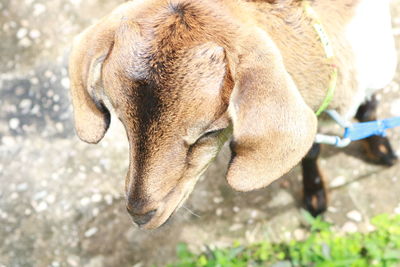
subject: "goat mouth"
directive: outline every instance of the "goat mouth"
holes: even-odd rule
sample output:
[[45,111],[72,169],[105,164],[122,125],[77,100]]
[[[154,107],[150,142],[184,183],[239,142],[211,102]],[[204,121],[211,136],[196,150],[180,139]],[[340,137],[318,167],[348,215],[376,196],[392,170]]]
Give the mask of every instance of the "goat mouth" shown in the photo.
[[181,193],[174,188],[164,199],[164,203],[158,208],[156,213],[152,219],[144,224],[138,225],[140,229],[153,230],[164,226],[175,213],[186,199],[190,192]]
[[183,193],[180,190],[174,189],[166,196],[164,204],[157,210],[157,214],[149,221],[145,224],[138,225],[140,229],[150,230],[154,230],[163,226],[166,225],[187,199],[192,191],[186,189]]
[[177,211],[180,208],[190,195],[194,188],[198,180],[207,168],[208,167],[204,167],[195,177],[195,179],[189,180],[179,186],[176,187],[170,191],[164,199],[162,204],[157,210],[157,212],[153,218],[148,222],[139,226],[142,229],[149,230],[153,230],[158,228],[166,224],[169,220]]

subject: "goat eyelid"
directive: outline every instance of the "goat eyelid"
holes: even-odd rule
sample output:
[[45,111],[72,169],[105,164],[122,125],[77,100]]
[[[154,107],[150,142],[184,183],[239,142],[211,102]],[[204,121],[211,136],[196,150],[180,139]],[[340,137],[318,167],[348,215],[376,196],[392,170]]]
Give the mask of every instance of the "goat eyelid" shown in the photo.
[[212,135],[216,133],[218,133],[224,130],[226,128],[218,128],[220,129],[215,129],[206,131],[200,138],[207,136]]
[[197,139],[187,140],[190,138],[184,137],[183,139],[185,146],[189,147],[193,146],[203,139],[207,138],[220,133],[221,132],[227,128],[209,128],[209,129],[205,131],[196,138]]
[[219,129],[215,129],[209,130],[207,131],[197,138],[196,142],[193,145],[200,141],[201,140],[205,138],[213,136],[218,134],[224,130],[226,128],[217,128]]

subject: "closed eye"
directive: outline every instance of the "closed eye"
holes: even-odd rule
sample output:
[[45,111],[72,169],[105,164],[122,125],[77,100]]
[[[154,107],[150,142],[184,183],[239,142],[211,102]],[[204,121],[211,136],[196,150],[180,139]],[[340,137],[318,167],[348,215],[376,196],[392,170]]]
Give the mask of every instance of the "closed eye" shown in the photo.
[[217,135],[225,129],[223,128],[219,129],[217,129],[205,132],[200,138],[204,138],[206,137],[213,136]]
[[225,128],[220,128],[222,129],[215,129],[208,131],[207,131],[197,139],[195,143],[193,145],[205,139],[218,136]]

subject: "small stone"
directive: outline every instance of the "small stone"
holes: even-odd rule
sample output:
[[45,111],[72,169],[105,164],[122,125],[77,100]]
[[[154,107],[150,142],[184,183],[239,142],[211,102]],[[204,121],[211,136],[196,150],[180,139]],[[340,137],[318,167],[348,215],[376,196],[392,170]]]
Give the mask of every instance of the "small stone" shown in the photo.
[[29,99],[24,99],[20,102],[19,107],[24,110],[28,110],[31,106],[32,105],[32,101]]
[[60,110],[60,106],[58,105],[54,105],[53,108],[54,112],[58,112]]
[[278,190],[277,194],[268,202],[268,206],[272,208],[276,208],[291,204],[292,204],[294,200],[292,195],[286,190]]
[[95,166],[91,169],[96,173],[101,173],[101,168],[99,166]]
[[99,202],[102,200],[102,196],[99,194],[94,194],[91,198],[92,202],[98,203]]
[[99,230],[95,227],[88,229],[84,234],[85,237],[88,238],[94,236],[98,231]]
[[108,194],[104,196],[105,202],[108,204],[106,205],[111,205],[113,202],[113,196],[109,194]]
[[99,208],[94,208],[92,212],[92,214],[95,218],[100,212]]
[[34,77],[30,79],[30,81],[33,85],[37,85],[39,83],[39,79],[36,77]]
[[229,231],[233,232],[236,231],[241,230],[239,229],[243,228],[243,224],[233,224],[229,229]]
[[[50,79],[51,78],[54,76],[53,72],[49,70],[46,70],[44,74],[45,77]],[[47,96],[51,97],[54,93],[53,91],[48,91],[47,94]],[[51,92],[51,95],[48,94]]]
[[26,48],[32,45],[32,41],[28,38],[24,38],[19,41],[19,45],[25,48]]
[[32,210],[30,209],[25,209],[24,213],[27,217],[28,216],[32,214]]
[[400,116],[400,99],[398,99],[396,100],[391,103],[391,107],[390,111],[393,116]]
[[9,120],[9,125],[10,129],[15,130],[19,127],[20,123],[19,119],[17,118],[13,118]]
[[29,33],[29,35],[32,39],[36,39],[40,37],[41,35],[40,31],[39,31],[35,29],[33,31],[32,29]]
[[72,266],[78,266],[79,264],[79,257],[75,256],[69,256],[67,259],[67,263]]
[[394,210],[394,211],[396,214],[400,214],[400,203]]
[[53,204],[54,203],[56,198],[54,194],[50,194],[50,195],[46,197],[46,202],[50,204]]
[[37,4],[34,5],[33,8],[34,9],[33,14],[34,16],[38,16],[45,12],[46,10],[46,6],[42,4],[37,3]]
[[60,98],[60,96],[56,94],[56,95],[53,96],[53,101],[55,102],[59,102]]
[[0,218],[5,219],[7,219],[8,215],[4,212],[0,210]]
[[63,132],[64,128],[63,124],[61,122],[57,122],[55,126],[58,132]]
[[366,229],[367,227],[367,231],[371,232],[376,230],[376,227],[373,225],[369,223],[368,222]]
[[282,179],[281,183],[280,181],[280,186],[283,188],[289,188],[290,186],[290,184],[288,180],[286,179]]
[[361,222],[362,220],[362,215],[359,211],[355,210],[348,212],[346,215],[348,218],[356,222]]
[[79,178],[81,180],[85,180],[87,177],[86,173],[82,172],[79,172],[77,176],[77,178]]
[[48,206],[48,204],[44,201],[40,202],[37,206],[34,207],[36,211],[36,212],[40,213],[38,212],[42,212],[46,210],[47,210]]
[[41,191],[37,193],[34,194],[32,198],[35,200],[39,200],[45,198],[47,195],[47,191],[43,190],[44,191]]
[[74,5],[80,5],[81,1],[82,0],[70,0],[70,2]]
[[327,210],[329,211],[327,212],[335,213],[339,210],[335,207],[331,206],[329,206]]
[[290,232],[286,231],[285,233],[284,231],[284,236],[286,240],[291,240],[292,238],[292,236]]
[[304,240],[305,236],[305,231],[302,229],[296,229],[293,233],[294,236],[296,240]]
[[70,82],[69,78],[66,77],[62,78],[61,83],[61,84],[64,88],[69,89],[70,87]]
[[358,231],[358,228],[356,224],[352,222],[347,222],[343,225],[342,230],[343,231],[347,233],[354,233]]
[[26,183],[20,183],[22,184],[18,184],[16,188],[18,190],[16,191],[22,192],[27,190],[28,188],[28,184]]
[[26,28],[20,28],[17,32],[16,36],[17,36],[18,39],[22,39],[23,38],[27,35],[28,31]]
[[258,213],[258,211],[257,210],[253,210],[253,212],[252,210],[250,216],[253,218],[257,217]]
[[335,178],[330,182],[330,186],[333,187],[338,187],[343,186],[346,182],[346,180],[344,176],[339,176]]
[[16,144],[16,140],[11,136],[3,136],[1,139],[2,143],[6,146],[12,146]]
[[223,212],[224,211],[220,208],[219,207],[216,211],[216,215],[219,216],[221,216]]
[[39,105],[35,105],[31,110],[31,114],[38,115],[40,111],[40,106]]
[[224,199],[221,197],[214,197],[213,200],[214,203],[218,204],[222,203]]
[[82,206],[86,206],[90,203],[90,199],[87,197],[82,198],[80,201],[80,203]]
[[53,46],[53,42],[50,40],[46,40],[44,45],[45,45],[46,48],[49,48]]

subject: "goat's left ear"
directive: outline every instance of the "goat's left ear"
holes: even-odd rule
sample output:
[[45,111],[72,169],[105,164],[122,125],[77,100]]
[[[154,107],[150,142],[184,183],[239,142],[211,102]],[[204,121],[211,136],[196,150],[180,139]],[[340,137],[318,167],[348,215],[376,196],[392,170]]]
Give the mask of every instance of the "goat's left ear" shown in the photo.
[[231,66],[235,86],[232,93],[229,106],[229,112],[233,125],[233,139],[231,145],[232,157],[227,176],[228,183],[235,189],[239,191],[249,191],[266,186],[286,173],[302,159],[311,147],[316,133],[317,120],[313,111],[306,105],[293,80],[286,70],[279,50],[267,34],[257,29],[249,37],[245,38],[236,58],[236,63]]
[[71,83],[71,94],[74,110],[75,126],[78,136],[84,141],[90,143],[97,143],[103,138],[110,124],[110,113],[102,104],[100,99],[95,99],[94,95],[96,90],[102,89],[102,83],[101,75],[103,63],[109,52],[113,44],[115,28],[117,24],[112,16],[108,16],[98,23],[88,28],[75,39],[69,62],[69,71]]

